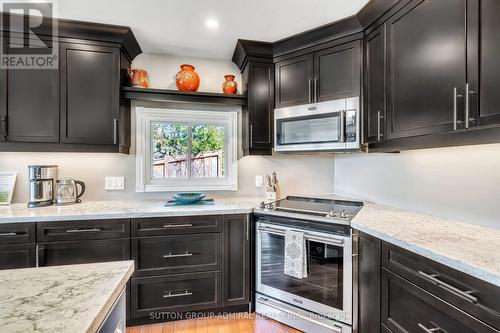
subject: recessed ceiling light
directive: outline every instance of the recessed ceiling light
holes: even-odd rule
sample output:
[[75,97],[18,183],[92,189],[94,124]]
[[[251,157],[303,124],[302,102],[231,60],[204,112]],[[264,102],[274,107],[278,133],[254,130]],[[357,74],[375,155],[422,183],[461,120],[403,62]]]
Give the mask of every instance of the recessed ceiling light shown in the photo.
[[218,21],[217,21],[214,19],[207,19],[206,21],[206,25],[209,29],[213,30],[217,29],[219,25]]

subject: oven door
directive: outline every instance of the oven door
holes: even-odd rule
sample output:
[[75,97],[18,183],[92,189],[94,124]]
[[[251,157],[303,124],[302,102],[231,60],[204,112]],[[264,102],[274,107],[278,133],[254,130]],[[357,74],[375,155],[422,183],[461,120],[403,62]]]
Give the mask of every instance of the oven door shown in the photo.
[[257,241],[256,286],[257,292],[346,324],[352,325],[352,242],[350,237],[341,236],[293,228],[293,230],[303,232],[306,239],[307,259],[307,269],[308,273],[306,278],[300,279],[284,274],[284,263],[285,231],[290,228],[279,225],[258,222],[257,227]]

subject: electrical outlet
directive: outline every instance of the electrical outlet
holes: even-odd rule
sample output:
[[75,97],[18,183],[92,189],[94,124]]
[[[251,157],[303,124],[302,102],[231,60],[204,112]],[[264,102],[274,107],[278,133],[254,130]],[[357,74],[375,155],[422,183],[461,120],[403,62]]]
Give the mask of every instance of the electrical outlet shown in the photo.
[[262,175],[259,175],[255,176],[255,185],[258,189],[259,188],[263,187],[263,177]]
[[124,177],[105,177],[105,190],[124,190]]

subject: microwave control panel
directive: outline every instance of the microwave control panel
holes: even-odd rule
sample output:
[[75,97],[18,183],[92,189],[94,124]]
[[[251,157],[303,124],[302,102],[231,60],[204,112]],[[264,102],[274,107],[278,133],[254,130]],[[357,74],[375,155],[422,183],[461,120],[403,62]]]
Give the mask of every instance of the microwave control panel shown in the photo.
[[346,110],[345,127],[345,138],[346,142],[356,142],[357,140],[357,134],[358,130],[357,129],[358,127],[356,113],[358,112],[355,110],[348,110],[347,112]]

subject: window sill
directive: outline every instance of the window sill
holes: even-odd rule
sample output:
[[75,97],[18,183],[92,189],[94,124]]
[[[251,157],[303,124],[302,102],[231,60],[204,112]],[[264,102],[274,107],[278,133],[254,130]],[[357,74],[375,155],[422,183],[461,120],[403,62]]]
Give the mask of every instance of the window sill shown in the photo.
[[196,185],[188,184],[184,185],[174,184],[170,185],[162,184],[150,184],[141,186],[142,185],[136,186],[136,192],[164,192],[197,191],[195,192],[204,191],[237,191],[239,187],[235,184],[225,185]]

